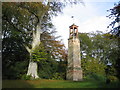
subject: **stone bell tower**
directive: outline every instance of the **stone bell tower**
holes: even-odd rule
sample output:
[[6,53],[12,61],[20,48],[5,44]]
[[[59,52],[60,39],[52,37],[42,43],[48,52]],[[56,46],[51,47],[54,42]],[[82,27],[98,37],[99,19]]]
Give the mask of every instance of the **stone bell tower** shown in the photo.
[[69,32],[68,47],[68,59],[67,63],[68,61],[67,69],[67,73],[66,78],[67,80],[78,81],[82,81],[83,77],[82,79],[82,71],[81,64],[80,49],[80,42],[78,38],[78,26],[77,26],[74,24],[69,27]]

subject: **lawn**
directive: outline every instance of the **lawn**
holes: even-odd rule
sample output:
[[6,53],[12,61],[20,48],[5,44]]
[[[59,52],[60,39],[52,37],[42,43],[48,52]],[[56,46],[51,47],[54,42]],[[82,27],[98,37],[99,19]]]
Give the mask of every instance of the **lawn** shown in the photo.
[[3,80],[3,88],[109,88],[114,87],[112,88],[120,86],[117,84],[113,84],[115,85],[111,84],[107,85],[103,82],[95,81],[86,81],[76,82],[64,80],[52,80],[43,79],[39,80]]

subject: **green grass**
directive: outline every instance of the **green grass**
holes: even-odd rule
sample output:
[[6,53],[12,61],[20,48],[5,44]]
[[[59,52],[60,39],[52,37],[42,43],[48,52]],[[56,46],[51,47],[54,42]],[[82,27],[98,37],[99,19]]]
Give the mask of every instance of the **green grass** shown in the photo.
[[[3,88],[110,88],[111,86],[114,87],[112,88],[117,87],[119,86],[117,84],[114,85],[113,84],[109,85],[107,85],[103,82],[95,81],[86,81],[76,82],[64,80],[52,80],[43,79],[39,80],[3,80]],[[117,86],[115,86],[116,85],[117,85]]]

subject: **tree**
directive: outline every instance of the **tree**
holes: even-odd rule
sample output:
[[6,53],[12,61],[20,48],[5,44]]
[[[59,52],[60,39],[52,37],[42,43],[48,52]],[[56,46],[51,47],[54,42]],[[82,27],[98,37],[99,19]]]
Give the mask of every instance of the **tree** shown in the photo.
[[106,65],[102,62],[101,62],[95,58],[88,57],[83,59],[82,60],[82,64],[81,64],[84,71],[83,74],[85,76],[89,75],[96,74],[104,75],[105,77],[105,71]]
[[[113,73],[110,75],[116,76],[116,72],[114,68],[115,62],[116,64],[115,59],[117,58],[116,55],[117,57],[116,53],[118,49],[118,41],[117,43],[115,39],[111,39],[106,36],[109,34],[105,34],[99,31],[96,32],[88,33],[81,33],[79,34],[79,38],[81,42],[81,46],[80,44],[81,49],[82,63],[82,65],[81,63],[83,69],[84,75],[88,75],[94,72],[95,73],[96,73],[100,74],[105,75],[105,71],[104,69],[106,68],[106,64],[109,62],[113,63],[112,64],[112,67],[110,72]],[[97,69],[94,69],[95,68]],[[100,70],[102,71],[99,71]]]
[[[47,74],[47,71],[52,71],[53,70],[49,70],[48,69],[51,69],[49,68],[54,68],[54,72],[52,72],[53,75],[57,73],[55,72],[60,73],[61,76],[64,80],[65,78],[66,68],[67,54],[67,50],[66,52],[65,47],[63,43],[62,44],[60,40],[56,40],[60,37],[59,36],[55,36],[56,32],[57,31],[51,31],[49,32],[43,32],[41,35],[41,43],[42,41],[44,48],[45,46],[45,49],[48,54],[49,58],[46,60],[49,61],[49,66],[51,63],[52,65],[52,67],[50,67],[47,69],[43,69],[46,70],[46,74]],[[57,65],[57,69],[55,69],[54,67],[53,63],[54,63],[56,68],[56,64]],[[51,60],[52,62],[50,63]],[[45,76],[47,77],[49,76]],[[49,74],[50,76],[50,73]]]
[[[44,8],[45,9],[43,12],[43,7],[45,6],[41,4],[43,3],[3,3],[3,12],[2,19],[3,17],[3,22],[5,22],[3,28],[4,28],[3,30],[4,40],[6,39],[4,38],[10,37],[12,36],[18,38],[16,37],[20,37],[21,41],[21,44],[20,42],[17,44],[20,44],[26,48],[30,55],[31,58],[31,53],[34,49],[34,48],[40,44],[40,39],[39,41],[40,33],[40,26],[38,25],[41,19],[39,21],[39,18],[43,18],[44,13],[46,13],[46,10],[48,9]],[[38,76],[37,77],[37,72],[33,73],[34,72],[30,72],[30,75],[31,73],[33,77],[37,78]],[[37,64],[35,63],[31,63],[31,59],[30,61],[30,63],[29,68],[30,67],[30,65],[35,65]],[[7,27],[6,23],[7,25],[8,23],[10,27]],[[42,12],[38,12],[39,9]],[[35,70],[33,71],[36,71],[36,68],[34,68]],[[39,8],[37,7],[42,6]],[[9,6],[10,4],[10,8]],[[6,29],[8,28],[8,30]],[[28,70],[29,73],[29,69]],[[11,27],[13,28],[10,28]],[[30,47],[32,48],[29,48]]]
[[[81,63],[83,70],[83,74],[84,76],[91,75],[95,73],[98,74],[105,75],[105,70],[104,72],[105,65],[102,61],[98,60],[101,58],[99,57],[95,57],[100,55],[97,53],[99,52],[97,52],[99,48],[98,49],[99,46],[94,45],[95,43],[95,41],[98,41],[98,40],[101,41],[101,39],[100,38],[96,40],[95,39],[92,38],[96,38],[95,34],[91,35],[90,33],[79,33],[79,37],[80,41],[81,45],[80,43],[81,51],[81,56],[82,58],[81,59],[82,63],[81,61],[82,65]],[[96,43],[97,44],[99,43],[96,42]],[[99,44],[101,44],[100,42]]]
[[[19,49],[19,45],[23,46],[22,47],[26,46],[25,47],[28,52],[31,58],[32,52],[35,48],[35,47],[39,46],[40,42],[40,33],[47,28],[47,29],[52,28],[50,25],[51,24],[50,19],[51,21],[51,16],[56,14],[59,11],[56,11],[62,7],[59,6],[58,8],[57,5],[59,3],[53,2],[48,2],[48,5],[44,5],[42,2],[36,3],[24,3],[26,2],[21,3],[17,2],[19,3],[4,3],[2,4],[3,8],[2,18],[3,22],[3,42],[7,40],[9,37],[9,39],[17,44]],[[30,61],[28,71],[28,73],[26,74],[30,75],[30,73],[33,77],[38,78],[37,71],[37,65],[35,61],[34,63],[31,59]],[[7,45],[3,44],[3,52],[8,49],[5,47],[9,47]],[[17,41],[19,36],[19,42],[13,41],[12,38],[12,37],[17,39]],[[33,65],[36,67],[36,68],[30,68],[32,64]],[[36,71],[36,72],[32,72],[32,71]],[[9,48],[13,49],[12,47]],[[52,12],[51,13],[51,14],[48,13]],[[10,50],[9,54],[11,52]],[[56,5],[55,7],[53,6]],[[34,70],[29,70],[32,69]]]
[[86,55],[91,57],[92,55],[92,50],[93,46],[92,48],[92,42],[90,36],[89,38],[89,33],[79,33],[80,44],[81,50],[81,57],[84,58],[86,57]]
[[[3,78],[6,78],[5,76],[9,76],[7,78],[18,78],[15,76],[16,77],[12,77],[13,73],[12,74],[11,71],[15,71],[14,68],[11,67],[15,66],[16,62],[24,62],[25,59],[27,61],[29,57],[29,56],[26,49],[25,50],[25,46],[24,48],[22,44],[23,42],[22,38],[23,39],[21,36],[24,35],[22,36],[26,35],[23,33],[22,35],[22,28],[19,32],[19,29],[15,28],[16,27],[12,24],[16,22],[14,21],[12,21],[12,17],[14,17],[14,14],[19,15],[19,12],[17,11],[16,10],[16,5],[15,7],[14,3],[2,3],[3,7],[2,20],[2,29],[3,27],[2,36],[3,37],[2,42],[3,44],[2,45],[3,61],[2,63],[3,67]],[[11,73],[11,77],[9,74]],[[26,23],[25,21],[24,24]],[[14,12],[16,11],[16,13]],[[19,16],[18,18],[20,18]],[[19,27],[20,29],[20,26]]]
[[[119,53],[120,53],[120,2],[118,2],[117,4],[115,4],[115,7],[113,7],[112,9],[110,9],[111,14],[108,16],[111,19],[112,17],[113,20],[110,25],[107,27],[110,28],[111,25],[111,31],[109,33],[111,33],[113,35],[109,36],[111,38],[113,39],[119,40],[117,41],[118,42],[118,50],[116,51],[116,58],[115,58],[116,64],[114,66],[116,68],[117,71],[117,76],[120,79],[120,56],[119,56]],[[114,54],[114,52],[113,53]],[[118,24],[118,25],[117,25]],[[117,58],[117,59],[116,59]]]
[[[111,26],[112,31],[111,29],[110,33],[119,37],[120,37],[120,3],[119,1],[116,5],[115,3],[115,7],[109,10],[111,13],[111,14],[106,17],[108,17],[113,20],[109,26],[107,27],[110,28]],[[116,26],[114,25],[119,24]]]

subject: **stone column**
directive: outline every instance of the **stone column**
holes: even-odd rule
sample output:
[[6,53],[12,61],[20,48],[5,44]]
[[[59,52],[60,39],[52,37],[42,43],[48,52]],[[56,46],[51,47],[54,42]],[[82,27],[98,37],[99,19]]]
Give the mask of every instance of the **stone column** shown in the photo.
[[67,80],[78,81],[82,81],[83,78],[82,77],[81,60],[80,53],[80,43],[79,39],[74,37],[75,38],[69,38],[68,43],[68,60],[67,73],[67,77],[66,75]]

